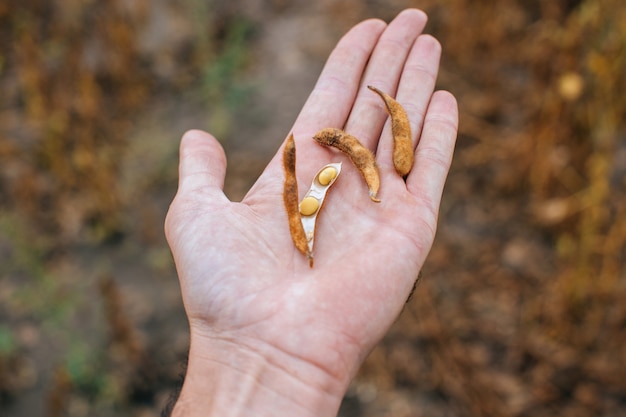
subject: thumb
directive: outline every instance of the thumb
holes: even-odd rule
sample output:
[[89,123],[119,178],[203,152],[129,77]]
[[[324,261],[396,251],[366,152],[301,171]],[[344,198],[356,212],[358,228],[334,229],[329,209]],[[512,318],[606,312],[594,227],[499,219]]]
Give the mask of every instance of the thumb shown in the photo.
[[179,180],[179,191],[195,191],[208,188],[216,188],[223,190],[227,162],[224,150],[218,141],[211,135],[203,131],[197,130],[189,130],[182,136],[180,147]]

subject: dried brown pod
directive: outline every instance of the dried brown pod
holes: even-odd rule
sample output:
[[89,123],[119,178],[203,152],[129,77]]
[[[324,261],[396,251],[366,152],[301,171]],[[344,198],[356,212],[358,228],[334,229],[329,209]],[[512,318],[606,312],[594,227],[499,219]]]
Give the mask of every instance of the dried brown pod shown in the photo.
[[288,218],[290,234],[297,249],[308,257],[311,267],[313,264],[313,257],[308,245],[306,236],[301,219],[298,198],[298,188],[296,174],[296,156],[295,141],[291,133],[283,149],[283,166],[285,175],[283,195],[283,199]]
[[394,139],[393,158],[394,166],[399,175],[404,176],[410,172],[414,163],[414,152],[411,136],[411,128],[407,114],[403,107],[393,98],[379,89],[373,86],[368,86],[368,88],[380,96],[384,102],[392,122],[392,134]]
[[337,128],[325,128],[314,134],[313,139],[321,145],[333,147],[345,153],[359,170],[363,176],[369,189],[370,199],[376,203],[381,201],[376,197],[380,187],[380,177],[374,154],[370,150],[363,146],[357,138]]

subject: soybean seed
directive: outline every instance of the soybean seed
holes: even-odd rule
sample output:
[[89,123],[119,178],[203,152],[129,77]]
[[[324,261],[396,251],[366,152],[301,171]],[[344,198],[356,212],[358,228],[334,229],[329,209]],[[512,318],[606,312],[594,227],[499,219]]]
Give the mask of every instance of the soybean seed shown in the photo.
[[331,167],[327,167],[320,172],[317,179],[320,184],[325,186],[329,184],[331,181],[335,179],[337,175],[337,171],[335,168]]
[[312,196],[308,196],[301,201],[299,208],[300,213],[304,216],[310,216],[316,213],[320,205],[318,200]]

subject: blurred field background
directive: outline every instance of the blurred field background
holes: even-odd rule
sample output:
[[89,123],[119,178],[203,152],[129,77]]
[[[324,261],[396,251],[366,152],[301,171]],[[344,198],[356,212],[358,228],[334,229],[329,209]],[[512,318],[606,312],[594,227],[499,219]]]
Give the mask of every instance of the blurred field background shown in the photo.
[[176,188],[178,139],[187,128],[209,129],[222,141],[229,157],[227,194],[240,200],[283,140],[337,39],[352,25],[369,16],[389,20],[405,7],[420,7],[431,16],[426,31],[438,37],[444,47],[439,87],[453,91],[461,106],[461,132],[442,207],[439,232],[415,296],[389,334],[371,354],[348,392],[340,413],[341,417],[407,416],[626,416],[626,4],[621,0],[422,0],[317,1],[117,0],[0,0],[0,416],[145,416],[157,414],[179,382],[189,340],[174,268],[162,232],[163,217]]

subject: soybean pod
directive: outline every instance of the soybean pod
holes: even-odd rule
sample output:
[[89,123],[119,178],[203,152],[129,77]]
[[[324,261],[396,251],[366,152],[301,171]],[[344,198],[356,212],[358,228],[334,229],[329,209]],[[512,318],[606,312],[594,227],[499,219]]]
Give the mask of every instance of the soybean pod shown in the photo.
[[315,141],[322,145],[333,147],[346,154],[361,173],[369,189],[369,194],[372,201],[377,202],[381,201],[376,197],[380,187],[380,177],[374,154],[364,146],[360,142],[357,138],[339,129],[333,128],[326,128],[321,130],[312,137]]
[[291,133],[285,144],[283,152],[283,165],[285,177],[283,195],[284,205],[287,213],[290,233],[295,246],[298,250],[309,258],[310,265],[313,266],[313,260],[312,253],[307,242],[307,238],[302,224],[298,200],[298,188],[296,174],[296,154],[295,141]]
[[[309,189],[305,195],[299,206],[301,217],[302,225],[304,229],[307,241],[309,252],[313,255],[313,248],[318,217],[323,207],[328,191],[335,182],[341,171],[342,163],[331,163],[321,168],[315,176]],[[312,267],[313,258],[311,255],[310,261]]]
[[384,102],[392,123],[391,127],[394,142],[393,151],[393,161],[395,169],[400,176],[406,176],[412,169],[414,162],[414,155],[410,123],[405,109],[393,98],[379,89],[373,86],[368,86],[368,88],[380,96]]

